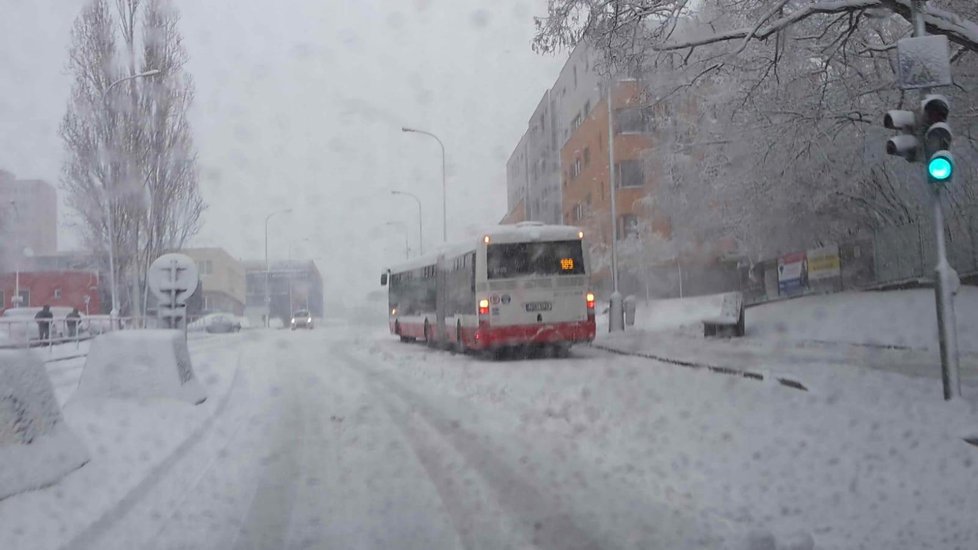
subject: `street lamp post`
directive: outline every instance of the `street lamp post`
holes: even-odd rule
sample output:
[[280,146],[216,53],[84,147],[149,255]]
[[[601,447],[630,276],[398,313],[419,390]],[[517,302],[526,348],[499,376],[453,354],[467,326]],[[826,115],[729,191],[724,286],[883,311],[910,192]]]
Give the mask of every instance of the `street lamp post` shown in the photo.
[[[288,261],[289,259],[289,313],[291,314],[295,311],[294,304],[293,293],[294,267],[292,263],[293,261],[293,253],[292,255],[293,245],[298,241],[290,241],[289,246]],[[299,240],[298,242],[308,242],[311,240],[307,237]],[[307,299],[307,311],[308,309],[308,297]]]
[[293,209],[289,208],[268,214],[265,219],[264,232],[265,271],[264,282],[264,299],[266,308],[265,321],[266,329],[269,325],[270,315],[269,272],[268,245],[268,226],[270,219],[276,215],[284,213],[291,213]]
[[[19,209],[15,200],[11,200],[10,204],[15,213],[16,219],[14,227],[14,247],[16,256],[15,261],[15,292],[11,300],[11,302],[15,308],[19,308],[20,304],[20,293],[19,278],[21,263],[21,257],[23,252],[20,246],[20,214]],[[3,309],[3,303],[0,301],[0,309]]]
[[423,134],[436,140],[441,147],[442,159],[442,172],[443,194],[443,242],[447,242],[447,195],[446,172],[445,147],[442,141],[434,134],[427,131],[406,127],[402,127],[402,132]]
[[415,195],[408,192],[396,190],[392,190],[391,195],[402,195],[411,197],[417,202],[418,210],[418,219],[419,241],[418,243],[419,255],[423,255],[423,230],[422,221],[423,217],[422,212],[422,207],[420,199]]
[[[110,318],[114,320],[118,315],[118,300],[116,282],[114,250],[114,225],[110,201],[109,192],[103,184],[102,189],[106,212],[107,228],[109,234],[108,241],[109,264],[110,270],[110,289],[112,308],[110,311]],[[101,106],[106,109],[106,102],[109,92],[120,83],[139,78],[153,76],[162,73],[157,68],[118,79],[107,86],[101,95]]]
[[609,313],[609,332],[624,331],[624,317],[622,297],[619,291],[619,280],[617,250],[618,230],[616,200],[617,188],[615,174],[614,135],[614,127],[613,94],[614,89],[613,82],[608,81],[606,98],[608,122],[608,152],[611,228],[611,266],[613,286],[613,292],[610,298]]
[[410,257],[409,252],[409,244],[408,237],[406,229],[404,222],[398,221],[390,221],[386,222],[386,226],[399,226],[404,229],[405,251],[405,258],[407,259]]

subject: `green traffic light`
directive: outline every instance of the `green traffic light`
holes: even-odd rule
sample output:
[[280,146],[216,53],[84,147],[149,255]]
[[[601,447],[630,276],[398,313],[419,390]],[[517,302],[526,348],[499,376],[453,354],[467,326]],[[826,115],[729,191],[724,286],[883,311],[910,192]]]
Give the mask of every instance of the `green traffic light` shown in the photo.
[[936,156],[928,162],[928,173],[931,179],[942,182],[951,178],[953,171],[953,165],[949,158],[941,156]]

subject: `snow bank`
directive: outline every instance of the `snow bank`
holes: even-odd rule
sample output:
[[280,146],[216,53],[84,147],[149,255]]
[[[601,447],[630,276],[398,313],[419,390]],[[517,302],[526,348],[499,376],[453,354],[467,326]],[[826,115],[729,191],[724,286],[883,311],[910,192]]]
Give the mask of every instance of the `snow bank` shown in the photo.
[[[812,296],[755,307],[747,310],[747,336],[796,342],[801,341],[836,342],[923,350],[937,349],[937,325],[933,290],[927,289],[881,292],[847,292],[829,295]],[[956,299],[955,306],[957,320],[959,349],[963,352],[978,352],[978,288],[963,286]]]
[[13,351],[0,351],[0,499],[25,491],[49,485],[86,463],[89,457],[86,449],[65,423],[51,383],[38,356],[30,353]]
[[206,391],[196,378],[191,363],[187,343],[182,332],[175,330],[134,330],[109,333],[98,336],[92,343],[79,385],[72,399],[82,400],[116,398],[122,399],[171,398],[198,404],[207,399]]
[[692,327],[701,328],[702,320],[717,319],[724,317],[723,312],[724,299],[729,293],[718,294],[678,299],[654,300],[647,303],[637,302],[635,327],[641,329],[655,331]]

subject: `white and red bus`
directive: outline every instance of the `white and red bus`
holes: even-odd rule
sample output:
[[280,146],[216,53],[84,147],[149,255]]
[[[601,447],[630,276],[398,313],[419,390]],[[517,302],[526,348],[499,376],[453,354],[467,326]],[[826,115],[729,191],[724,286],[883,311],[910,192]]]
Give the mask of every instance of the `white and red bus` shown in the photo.
[[594,296],[589,287],[589,256],[583,233],[578,227],[545,225],[534,222],[525,222],[515,225],[499,226],[472,239],[392,267],[382,274],[381,283],[389,287],[389,329],[403,341],[421,340],[430,344],[453,345],[460,350],[496,350],[515,346],[549,345],[565,350],[575,343],[592,341],[595,336]]

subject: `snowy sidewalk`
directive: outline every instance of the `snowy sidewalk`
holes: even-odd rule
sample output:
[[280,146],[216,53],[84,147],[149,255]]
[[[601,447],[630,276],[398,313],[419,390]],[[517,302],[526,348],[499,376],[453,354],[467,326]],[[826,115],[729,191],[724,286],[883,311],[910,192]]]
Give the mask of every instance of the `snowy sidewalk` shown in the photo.
[[[903,375],[939,380],[941,376],[939,354],[936,348],[936,317],[933,313],[933,292],[929,290],[853,293],[809,297],[751,308],[746,311],[747,335],[741,339],[708,339],[703,337],[699,317],[703,308],[703,300],[654,302],[638,314],[637,327],[616,335],[600,330],[595,346],[623,353],[746,371],[766,376],[785,376],[798,378],[802,383],[828,375],[843,376],[854,369],[868,368]],[[961,377],[966,386],[978,386],[978,289],[966,286],[957,300],[960,351]]]
[[[241,339],[237,336],[193,340],[189,343],[195,374],[208,391],[208,400],[197,406],[173,400],[107,400],[95,404],[73,403],[72,398],[85,363],[85,357],[49,362],[46,366],[67,423],[84,442],[93,460],[51,487],[19,494],[0,501],[0,531],[6,538],[4,548],[58,548],[74,538],[115,520],[118,514],[124,513],[125,504],[139,498],[204,433],[225,407],[236,378]],[[34,351],[47,360],[47,351]]]

